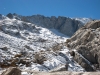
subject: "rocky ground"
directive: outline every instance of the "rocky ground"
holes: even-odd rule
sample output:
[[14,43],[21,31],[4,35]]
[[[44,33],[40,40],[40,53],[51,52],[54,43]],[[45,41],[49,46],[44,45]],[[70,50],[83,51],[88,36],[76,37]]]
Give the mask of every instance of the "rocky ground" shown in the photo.
[[[64,71],[50,72],[41,72],[31,71],[31,74],[34,75],[100,75],[100,72],[76,72]],[[24,72],[22,73],[20,69],[12,67],[3,72],[2,73],[1,75],[27,75],[29,74],[25,74],[28,72]]]

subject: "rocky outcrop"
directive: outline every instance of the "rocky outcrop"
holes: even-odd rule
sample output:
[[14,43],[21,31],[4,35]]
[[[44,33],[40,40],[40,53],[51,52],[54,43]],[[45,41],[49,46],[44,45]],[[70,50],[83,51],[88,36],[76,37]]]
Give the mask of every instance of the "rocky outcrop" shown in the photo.
[[[84,61],[84,65],[88,65],[91,67],[87,67],[83,66],[87,71],[98,70],[100,69],[100,21],[92,21],[88,23],[84,26],[85,27],[80,28],[71,38],[66,41],[67,46],[71,49],[71,54],[78,63],[82,66]],[[76,52],[77,53],[81,54],[78,56],[76,56]],[[74,49],[76,50],[73,50]],[[80,56],[81,55],[83,56]]]
[[13,14],[9,13],[8,15],[7,13],[7,17],[11,19],[13,19]]

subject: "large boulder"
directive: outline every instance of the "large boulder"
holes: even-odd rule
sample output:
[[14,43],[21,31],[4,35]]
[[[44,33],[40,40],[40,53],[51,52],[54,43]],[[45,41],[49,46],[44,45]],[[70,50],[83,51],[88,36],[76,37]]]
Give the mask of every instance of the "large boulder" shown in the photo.
[[[92,21],[88,23],[83,27],[78,30],[71,38],[66,41],[66,45],[72,50],[73,49],[75,49],[74,52],[71,52],[72,55],[78,63],[80,63],[76,60],[77,58],[76,56],[75,58],[75,53],[74,53],[76,49],[76,53],[77,52],[80,54],[86,59],[90,62],[93,67],[92,68],[96,70],[99,69],[100,69],[100,60],[99,62],[100,58],[100,21],[96,20],[98,21]],[[89,67],[86,67],[84,68],[88,70],[89,69]],[[87,63],[89,62],[85,62],[85,66]],[[89,70],[89,71],[93,71],[91,70]],[[80,62],[80,59],[79,60]],[[81,65],[82,67],[82,64]]]

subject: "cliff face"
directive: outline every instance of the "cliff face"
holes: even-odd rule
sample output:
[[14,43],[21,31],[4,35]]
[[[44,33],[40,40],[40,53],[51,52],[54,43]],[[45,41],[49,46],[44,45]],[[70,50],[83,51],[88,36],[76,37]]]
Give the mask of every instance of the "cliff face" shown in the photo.
[[[71,50],[71,55],[73,56],[74,60],[75,60],[83,67],[88,71],[96,70],[100,70],[100,21],[92,21],[88,23],[84,26],[85,27],[80,28],[71,38],[67,40],[67,45]],[[72,49],[76,49],[76,51],[74,50]]]
[[24,19],[29,22],[39,25],[43,25],[41,26],[48,28],[52,28],[56,29],[62,33],[68,36],[72,36],[77,30],[78,29],[84,25],[81,23],[81,22],[74,19],[69,18],[65,17],[61,17],[60,15],[57,19],[55,16],[50,17],[46,17],[39,15],[32,15],[34,16],[22,17],[23,22],[24,20]]

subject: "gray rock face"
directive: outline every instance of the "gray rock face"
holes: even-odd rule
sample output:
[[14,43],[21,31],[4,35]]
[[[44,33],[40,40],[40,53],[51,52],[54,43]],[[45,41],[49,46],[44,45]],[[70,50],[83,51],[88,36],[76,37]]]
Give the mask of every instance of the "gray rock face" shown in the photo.
[[[81,28],[70,38],[72,39],[68,39],[66,43],[69,48],[72,49],[76,49],[76,51],[77,52],[83,56],[83,58],[84,58],[89,61],[91,66],[94,66],[92,67],[95,71],[96,70],[100,69],[100,21],[92,21],[88,23],[83,27]],[[71,53],[71,54],[79,64],[82,65],[83,61],[82,62],[78,62],[77,60],[77,58],[81,57],[80,56],[76,56],[75,58],[75,52],[74,54],[75,51]],[[89,67],[85,67],[85,69],[91,69]],[[85,65],[89,62],[85,62],[84,65]],[[78,59],[80,61],[82,60],[80,59]]]
[[[68,36],[72,36],[79,28],[83,26],[83,24],[81,22],[74,19],[69,18],[65,17],[61,17],[60,15],[57,19],[55,16],[49,17],[47,17],[39,15],[34,15],[32,16],[24,17],[25,20],[24,21],[30,22],[35,24],[40,25],[47,28],[52,28],[56,29],[62,33]],[[22,18],[22,20],[23,20],[23,19]]]
[[81,27],[77,26],[81,23],[75,20],[73,20],[69,18],[67,19],[66,19],[65,23],[61,26],[60,31],[65,34],[71,36]]
[[[26,16],[20,16],[16,14],[13,14],[13,18],[14,17],[19,20],[21,20],[27,22],[28,22],[42,26],[50,29],[51,28],[57,29],[58,31],[68,36],[72,36],[78,29],[84,25],[83,23],[77,20],[66,17],[60,17],[62,16],[57,17],[53,16],[49,17],[46,17],[42,15],[38,15]],[[6,15],[9,17],[9,15],[11,19],[12,18],[12,14],[8,15],[10,14]]]

